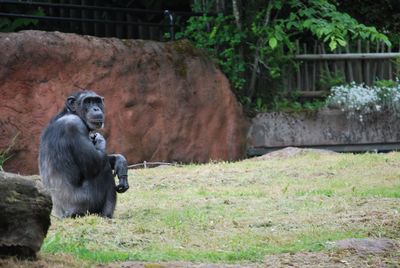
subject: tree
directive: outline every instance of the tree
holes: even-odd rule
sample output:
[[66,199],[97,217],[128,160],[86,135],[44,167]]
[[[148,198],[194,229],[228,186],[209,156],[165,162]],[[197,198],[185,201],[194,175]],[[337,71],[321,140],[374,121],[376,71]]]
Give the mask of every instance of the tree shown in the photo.
[[338,9],[339,11],[348,13],[349,14],[356,19],[361,23],[369,25],[373,25],[380,31],[384,32],[390,39],[392,43],[396,44],[400,44],[400,1],[396,0],[354,0],[350,1],[344,0],[336,0]]
[[338,11],[334,0],[273,0],[265,1],[257,0],[247,1],[233,0],[225,4],[225,13],[220,13],[216,16],[206,15],[211,11],[216,11],[215,5],[221,1],[207,0],[197,0],[192,7],[194,11],[206,13],[202,17],[190,17],[183,31],[177,34],[177,38],[188,38],[198,47],[205,49],[212,55],[230,80],[239,100],[247,106],[259,105],[260,99],[264,99],[269,95],[267,90],[261,86],[256,86],[261,77],[266,77],[276,87],[282,87],[278,82],[282,72],[282,66],[291,61],[291,55],[295,54],[296,40],[317,40],[326,44],[330,50],[334,50],[338,47],[344,47],[353,40],[358,39],[384,42],[390,46],[387,36],[377,31],[375,27],[369,27],[359,23],[347,13]]

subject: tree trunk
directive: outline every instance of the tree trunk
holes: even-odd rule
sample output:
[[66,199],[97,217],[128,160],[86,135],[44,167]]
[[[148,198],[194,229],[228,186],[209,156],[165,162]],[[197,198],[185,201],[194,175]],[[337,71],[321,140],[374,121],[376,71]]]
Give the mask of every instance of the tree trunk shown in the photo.
[[52,207],[51,197],[44,189],[41,185],[39,176],[25,177],[10,173],[0,172],[0,257],[11,256],[16,256],[20,258],[35,258],[37,253],[40,249],[41,245],[50,225],[50,215]]
[[[242,26],[240,13],[239,9],[238,0],[232,0],[233,15],[234,15],[235,20],[237,28],[241,33],[242,31]],[[240,0],[239,1],[240,3]]]
[[[254,56],[253,68],[252,70],[248,92],[247,96],[251,99],[252,98],[255,92],[255,87],[257,78],[257,74],[259,66],[260,56],[260,52],[261,46],[264,42],[265,37],[260,37],[257,42],[255,51]],[[272,1],[269,1],[266,14],[265,17],[263,27],[269,26],[268,25],[270,21],[272,6]]]
[[[241,1],[239,0],[232,0],[232,4],[233,14],[235,19],[236,27],[239,33],[243,33],[243,29],[241,16],[240,9],[242,6]],[[238,53],[240,58],[243,62],[245,61],[244,56],[244,51],[243,42],[241,42],[241,43],[239,46]],[[240,75],[243,79],[244,76],[244,73]]]

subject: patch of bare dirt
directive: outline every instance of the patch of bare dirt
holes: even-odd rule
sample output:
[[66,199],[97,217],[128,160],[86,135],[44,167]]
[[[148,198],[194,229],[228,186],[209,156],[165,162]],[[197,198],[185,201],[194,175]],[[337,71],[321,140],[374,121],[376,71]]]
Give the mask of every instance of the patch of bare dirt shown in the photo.
[[399,267],[400,261],[400,253],[396,252],[381,254],[373,254],[359,255],[350,250],[336,250],[338,251],[326,252],[308,252],[291,254],[289,253],[267,256],[265,260],[265,267],[325,267],[323,268],[338,267]]
[[391,239],[381,238],[376,239],[368,238],[358,239],[352,238],[354,239],[348,239],[337,241],[335,245],[338,249],[355,251],[356,253],[361,255],[370,254],[377,254],[389,252],[400,252],[400,243],[396,241]]
[[[396,267],[400,267],[400,242],[396,240],[381,238],[376,239],[370,238],[364,239],[347,239],[338,241],[333,244],[333,248],[327,251],[319,252],[310,252],[288,253],[270,255],[266,255],[264,263],[252,264],[221,264],[201,263],[185,262],[181,261],[173,262],[155,262],[151,263],[147,262],[120,262],[98,265],[95,267],[108,268],[208,268],[247,268],[270,267],[334,267]],[[57,259],[51,258],[48,256],[34,261],[20,261],[13,259],[0,260],[0,267],[46,268],[49,267],[93,267],[88,263],[81,263],[69,256],[64,256],[67,258]]]
[[124,268],[250,268],[263,267],[262,263],[258,265],[254,264],[244,264],[240,265],[236,264],[237,265],[231,264],[206,264],[202,263],[182,262],[166,262],[154,263],[134,262],[125,262],[121,263],[118,263],[110,265],[100,266],[98,267],[117,268],[117,267]]
[[265,258],[265,267],[400,267],[400,245],[399,241],[383,238],[374,239],[372,238],[364,238],[362,239],[347,239],[338,241],[334,243],[334,249],[327,252],[310,252],[290,253],[270,255]]
[[[99,265],[95,267],[110,268],[199,268],[247,268],[270,267],[324,267],[328,268],[347,267],[400,267],[400,251],[386,251],[378,253],[370,253],[360,254],[351,249],[340,249],[332,251],[324,252],[312,252],[290,253],[267,255],[263,264],[210,264],[186,262],[163,262],[157,263],[135,262],[121,262],[104,265]],[[28,261],[20,261],[14,260],[10,261],[4,260],[0,260],[0,267],[46,268],[49,267],[79,267],[76,263],[60,262],[55,262],[46,260]],[[88,264],[80,266],[85,268]]]
[[318,149],[303,148],[291,147],[286,147],[286,148],[268,153],[258,157],[251,158],[250,160],[256,161],[260,161],[269,159],[278,158],[285,158],[292,157],[305,154],[311,152],[321,154],[337,154],[336,152],[328,150]]
[[73,257],[69,255],[63,254],[53,255],[47,254],[44,256],[38,256],[38,258],[34,260],[21,260],[14,258],[3,258],[5,259],[0,258],[0,267],[11,268],[76,268],[89,267],[89,264],[87,262],[79,261]]

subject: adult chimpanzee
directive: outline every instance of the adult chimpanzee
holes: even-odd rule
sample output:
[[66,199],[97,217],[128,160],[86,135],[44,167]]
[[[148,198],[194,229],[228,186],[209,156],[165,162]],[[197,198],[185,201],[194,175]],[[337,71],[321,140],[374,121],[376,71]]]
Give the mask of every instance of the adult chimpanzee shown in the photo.
[[[127,176],[127,161],[121,154],[106,155],[106,141],[102,135],[93,131],[101,128],[104,123],[104,109],[103,98],[92,91],[86,90],[78,92],[67,98],[66,104],[63,110],[51,120],[49,124],[42,134],[41,139],[39,157],[39,168],[44,186],[50,191],[53,203],[53,213],[60,217],[73,217],[91,213],[98,214],[104,217],[113,217],[116,201],[116,192],[123,193],[129,188]],[[118,175],[119,183],[116,187],[114,175]]]

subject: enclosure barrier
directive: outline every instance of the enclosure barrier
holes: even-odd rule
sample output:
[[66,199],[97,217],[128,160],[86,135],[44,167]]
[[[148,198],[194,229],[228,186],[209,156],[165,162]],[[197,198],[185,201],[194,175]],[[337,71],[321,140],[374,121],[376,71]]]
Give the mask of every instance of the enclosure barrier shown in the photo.
[[260,113],[252,119],[247,138],[249,142],[247,152],[249,156],[255,156],[260,155],[287,147],[299,147],[306,148],[325,149],[340,152],[383,152],[396,150],[400,150],[400,125],[398,124],[399,116],[388,111],[377,112],[368,114],[363,114],[363,119],[361,122],[358,114],[349,116],[349,114],[338,109],[321,109],[321,110],[310,112],[298,112],[294,113],[286,112],[278,112]]
[[348,47],[341,49],[337,49],[331,53],[327,53],[323,45],[315,43],[311,48],[304,44],[301,47],[297,41],[297,53],[293,59],[298,68],[286,68],[284,71],[284,87],[290,92],[299,91],[301,96],[308,97],[316,97],[326,95],[329,91],[329,86],[336,82],[348,83],[353,82],[371,85],[377,80],[394,80],[399,77],[400,69],[400,49],[396,52],[392,52],[393,48],[381,43],[376,43],[373,48],[371,43],[358,41],[353,48]]
[[[77,1],[71,0],[66,0],[62,3],[58,3],[37,1],[10,1],[0,0],[0,18],[15,18],[39,20],[39,25],[30,27],[39,30],[53,30],[104,37],[112,37],[134,39],[143,39],[160,41],[173,40],[175,37],[175,32],[180,29],[182,22],[189,17],[194,16],[200,16],[204,15],[203,13],[191,12],[185,12],[165,10],[152,10],[128,8],[95,5],[88,5],[88,1],[83,0],[79,1],[82,4],[76,4]],[[37,14],[40,9],[44,14]],[[213,16],[217,14],[207,13],[206,14]]]

